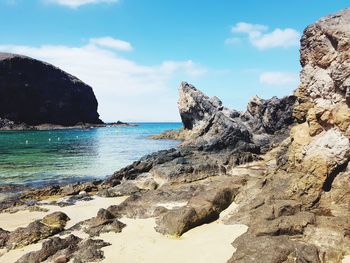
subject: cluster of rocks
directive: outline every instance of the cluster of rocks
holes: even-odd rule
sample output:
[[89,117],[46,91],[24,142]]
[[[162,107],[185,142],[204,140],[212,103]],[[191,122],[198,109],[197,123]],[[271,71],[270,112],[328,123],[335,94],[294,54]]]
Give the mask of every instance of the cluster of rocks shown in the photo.
[[66,225],[67,221],[71,219],[65,214],[61,212],[55,212],[46,216],[41,220],[37,220],[31,223],[26,227],[22,228],[18,228],[11,232],[4,230],[0,228],[0,243],[1,247],[5,247],[8,249],[13,249],[26,246],[47,238],[56,234],[62,231]]
[[89,262],[98,262],[105,258],[101,249],[102,248],[111,244],[99,239],[88,239],[84,240],[78,237],[70,234],[67,238],[54,237],[44,242],[41,249],[37,251],[31,252],[26,254],[16,261],[16,263],[41,262],[55,262],[59,263],[72,262],[80,263]]

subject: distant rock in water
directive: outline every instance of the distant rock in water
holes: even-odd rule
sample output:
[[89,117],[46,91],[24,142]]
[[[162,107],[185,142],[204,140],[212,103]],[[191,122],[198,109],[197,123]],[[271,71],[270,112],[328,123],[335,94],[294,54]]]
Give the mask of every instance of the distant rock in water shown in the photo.
[[9,120],[17,124],[24,123],[28,125],[53,124],[57,125],[70,126],[82,123],[101,124],[97,110],[98,104],[92,88],[75,77],[47,63],[24,56],[5,53],[0,53],[0,118]]

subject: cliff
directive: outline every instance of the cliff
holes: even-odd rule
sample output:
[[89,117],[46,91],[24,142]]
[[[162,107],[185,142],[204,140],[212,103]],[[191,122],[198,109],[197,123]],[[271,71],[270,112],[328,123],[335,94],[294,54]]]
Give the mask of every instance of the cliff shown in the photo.
[[17,124],[35,125],[46,124],[53,124],[57,125],[70,126],[82,123],[101,124],[97,110],[98,104],[92,88],[73,76],[51,65],[28,57],[12,54],[0,53],[0,118],[4,120],[11,121]]

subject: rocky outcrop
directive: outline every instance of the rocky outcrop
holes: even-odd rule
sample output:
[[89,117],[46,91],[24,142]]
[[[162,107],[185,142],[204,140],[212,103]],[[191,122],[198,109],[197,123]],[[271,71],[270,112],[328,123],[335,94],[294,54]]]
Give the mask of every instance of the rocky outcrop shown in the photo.
[[[291,129],[290,136],[282,143],[277,159],[278,169],[267,174],[264,185],[252,201],[247,202],[233,220],[246,222],[250,227],[248,233],[236,240],[233,245],[238,249],[229,262],[249,262],[259,257],[259,262],[336,262],[341,262],[342,256],[349,253],[350,240],[346,230],[350,228],[349,215],[349,184],[345,182],[349,176],[348,164],[350,156],[349,125],[350,113],[348,97],[348,82],[350,74],[350,29],[350,8],[321,19],[305,29],[301,42],[301,85],[295,93],[296,104],[292,111],[295,118],[299,123]],[[282,201],[286,204],[282,215],[276,217],[276,210],[281,211],[278,204]],[[266,252],[267,245],[270,250]]]
[[69,235],[69,236],[63,239],[58,237],[54,237],[44,242],[41,249],[37,251],[28,253],[21,257],[16,263],[39,262],[94,262],[101,261],[104,257],[103,253],[100,248],[110,245],[102,240],[98,240],[90,239],[83,240],[80,238],[73,235]]
[[41,220],[37,220],[31,223],[25,228],[19,228],[7,234],[6,240],[5,244],[8,249],[13,249],[31,244],[47,238],[56,234],[62,231],[66,225],[67,221],[70,220],[68,216],[61,212],[56,212],[46,216]]
[[118,220],[115,215],[112,214],[112,213],[105,209],[101,208],[98,212],[96,217],[94,217],[85,221],[80,222],[74,226],[67,230],[67,232],[75,231],[77,230],[81,230],[88,234],[91,237],[99,236],[100,234],[109,232],[120,233],[125,226],[126,228],[126,225]]
[[107,185],[117,185],[124,179],[134,179],[143,174],[150,173],[155,177],[172,182],[189,182],[216,175],[224,175],[230,167],[259,159],[259,154],[266,151],[273,145],[280,142],[288,136],[290,127],[294,123],[293,112],[293,106],[297,97],[291,96],[280,99],[263,100],[255,97],[249,102],[247,112],[243,113],[225,108],[217,97],[211,98],[207,96],[190,84],[183,82],[179,88],[180,97],[178,102],[180,114],[184,127],[179,130],[166,132],[152,138],[159,139],[182,139],[183,142],[178,149],[172,149],[151,154],[116,172],[106,181]]
[[[79,123],[84,123],[101,124],[97,110],[98,103],[91,87],[69,74],[51,65],[28,57],[12,54],[0,53],[0,118],[9,120],[17,124],[24,123],[28,125],[51,124],[67,126],[75,125]],[[5,126],[10,129],[11,123]]]
[[350,10],[348,9],[319,20],[305,29],[301,42],[300,60],[303,67],[301,74],[301,83],[296,95],[298,95],[297,110],[299,120],[305,120],[305,122],[293,128],[289,142],[286,142],[288,150],[284,153],[285,167],[288,171],[297,170],[313,175],[313,182],[320,191],[329,189],[331,182],[337,174],[345,168],[350,159],[350,112],[348,96],[350,88],[350,59],[349,55],[350,51],[349,41],[350,37],[350,31],[348,26],[350,22]]
[[155,139],[175,139],[183,141],[183,146],[190,145],[200,147],[207,150],[237,149],[240,148],[240,151],[257,152],[268,150],[271,144],[281,141],[287,137],[290,126],[295,122],[293,112],[296,96],[287,96],[281,99],[274,97],[268,100],[262,99],[256,96],[249,101],[246,112],[242,113],[235,110],[231,110],[223,106],[221,100],[216,97],[211,98],[207,96],[190,84],[183,82],[179,88],[179,93],[180,97],[178,103],[180,115],[183,123],[184,128],[174,131],[167,131],[160,135],[151,136]]
[[172,209],[160,216],[157,222],[156,230],[161,233],[178,236],[197,226],[214,221],[219,218],[220,213],[224,210],[231,204],[235,197],[241,184],[232,184],[232,180],[226,180],[227,185],[223,179],[221,184],[217,184],[215,188],[208,189],[190,198],[186,206],[178,208]]

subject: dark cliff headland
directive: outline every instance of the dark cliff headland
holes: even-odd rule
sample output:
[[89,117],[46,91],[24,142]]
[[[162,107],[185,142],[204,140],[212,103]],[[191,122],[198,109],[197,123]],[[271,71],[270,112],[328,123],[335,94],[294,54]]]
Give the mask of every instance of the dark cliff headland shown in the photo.
[[[49,187],[23,192],[20,196],[1,203],[0,207],[3,213],[20,210],[41,209],[40,200],[56,197],[55,205],[69,206],[80,200],[89,200],[93,198],[104,198],[108,199],[126,197],[124,201],[100,209],[96,215],[65,229],[69,219],[65,213],[50,214],[31,223],[27,227],[9,231],[0,228],[0,246],[10,251],[45,239],[41,249],[22,256],[17,262],[36,262],[53,261],[64,256],[66,260],[84,262],[103,259],[104,255],[100,248],[111,245],[103,241],[103,234],[113,232],[117,237],[130,227],[125,219],[154,219],[156,231],[162,234],[179,237],[193,229],[218,220],[226,225],[242,224],[248,226],[248,230],[237,238],[232,238],[232,253],[227,262],[259,262],[263,263],[296,262],[341,262],[345,256],[350,254],[350,171],[348,167],[350,154],[350,8],[323,18],[306,28],[301,39],[300,60],[302,67],[300,82],[294,94],[280,99],[276,97],[266,100],[255,97],[250,100],[244,113],[224,107],[219,97],[210,98],[193,86],[183,81],[179,88],[179,110],[184,128],[155,136],[156,139],[179,139],[183,141],[178,148],[157,152],[147,156],[118,171],[103,181]],[[30,112],[24,114],[16,104],[43,106],[40,119],[43,124],[49,120],[56,124],[71,125],[80,122],[99,123],[96,100],[91,89],[79,81],[55,69],[47,81],[68,81],[75,92],[86,92],[78,102],[74,101],[74,92],[61,97],[50,92],[36,99],[19,91],[24,85],[18,77],[22,58],[1,59],[0,70],[10,75],[5,80],[0,76],[0,94],[8,85],[24,96],[13,96],[16,101],[4,108],[0,99],[0,115],[17,122],[27,122],[32,117]],[[59,233],[70,234],[74,231],[81,231],[90,236],[85,241],[74,235],[49,238]],[[233,204],[238,206],[222,220],[219,215]],[[65,111],[60,111],[60,104],[77,113],[66,118]],[[34,61],[40,71],[53,67]],[[12,63],[20,66],[16,70],[12,69]],[[178,204],[169,207],[163,204]],[[35,84],[28,82],[30,87]]]

